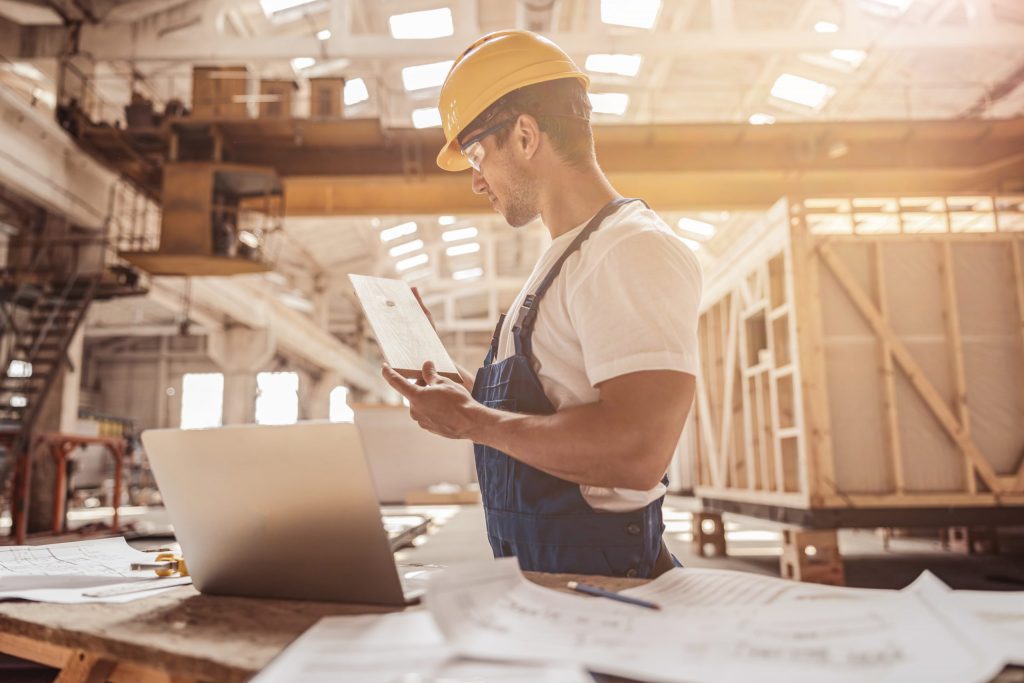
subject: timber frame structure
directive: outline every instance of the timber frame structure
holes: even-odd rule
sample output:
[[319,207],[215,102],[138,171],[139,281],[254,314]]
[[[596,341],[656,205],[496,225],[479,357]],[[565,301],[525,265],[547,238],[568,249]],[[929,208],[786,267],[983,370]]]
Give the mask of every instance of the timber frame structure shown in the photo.
[[708,281],[702,306],[700,337],[702,363],[696,402],[695,492],[709,510],[739,512],[806,527],[933,526],[1021,523],[1024,518],[1024,265],[1024,195],[780,199],[757,229],[725,255]]

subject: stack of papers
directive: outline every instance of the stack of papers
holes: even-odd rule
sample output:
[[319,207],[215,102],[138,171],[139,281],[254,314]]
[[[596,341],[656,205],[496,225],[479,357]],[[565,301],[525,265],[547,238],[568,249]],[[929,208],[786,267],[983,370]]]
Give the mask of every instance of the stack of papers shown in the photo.
[[627,677],[637,681],[699,683],[777,681],[792,683],[882,683],[927,680],[933,683],[983,683],[995,677],[1007,663],[1024,663],[1024,594],[953,591],[928,572],[903,591],[856,589],[806,584],[732,571],[679,568],[625,594],[658,603],[661,611],[543,588],[525,580],[514,558],[452,568],[430,577],[424,610],[396,614],[324,619],[298,640],[255,680],[259,683],[298,681],[546,681],[573,682],[590,680],[584,671]]
[[123,537],[35,546],[0,546],[0,599],[23,599],[36,601],[62,603],[125,602],[151,596],[175,586],[190,583],[191,579],[187,577],[158,578],[152,571],[131,571],[131,563],[147,563],[155,561],[156,554],[138,551],[130,547]]

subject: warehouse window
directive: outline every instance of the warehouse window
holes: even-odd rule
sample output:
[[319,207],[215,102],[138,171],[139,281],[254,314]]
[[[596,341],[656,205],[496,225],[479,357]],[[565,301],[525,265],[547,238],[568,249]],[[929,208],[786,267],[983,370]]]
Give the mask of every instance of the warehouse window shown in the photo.
[[222,425],[224,380],[223,374],[217,373],[190,373],[184,375],[182,380],[181,429],[196,429],[218,427]]
[[294,372],[265,372],[257,374],[257,394],[255,415],[257,424],[270,425],[296,424],[298,417],[298,374]]
[[339,386],[330,391],[329,418],[331,422],[354,422],[354,414],[353,410],[348,403],[349,389],[344,386]]

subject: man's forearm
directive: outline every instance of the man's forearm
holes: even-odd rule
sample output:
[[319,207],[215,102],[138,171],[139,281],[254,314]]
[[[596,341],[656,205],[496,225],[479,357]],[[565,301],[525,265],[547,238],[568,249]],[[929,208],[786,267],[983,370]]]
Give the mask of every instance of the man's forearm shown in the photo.
[[637,424],[630,424],[628,415],[614,415],[599,402],[574,407],[549,415],[527,415],[495,410],[482,407],[481,417],[469,438],[497,449],[520,461],[563,479],[585,485],[646,490],[655,485],[664,473],[674,448],[674,443],[655,444]]

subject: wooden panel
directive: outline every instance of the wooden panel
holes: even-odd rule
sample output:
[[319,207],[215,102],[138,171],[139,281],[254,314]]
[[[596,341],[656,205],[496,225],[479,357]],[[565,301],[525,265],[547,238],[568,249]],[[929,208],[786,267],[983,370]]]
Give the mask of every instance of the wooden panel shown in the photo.
[[245,99],[248,87],[248,69],[243,66],[228,66],[208,67],[194,66],[193,71],[193,103],[192,112],[194,116],[221,119],[239,119],[248,117],[248,109]]
[[343,101],[345,80],[341,78],[314,78],[309,80],[310,92],[310,105],[309,109],[311,118],[341,118],[343,110]]
[[262,97],[259,106],[259,118],[264,119],[289,119],[292,115],[292,97],[296,87],[295,82],[291,80],[265,80],[260,80],[260,93]]
[[410,378],[421,378],[424,362],[433,361],[440,375],[461,383],[461,376],[409,287],[406,281],[355,275],[349,277],[386,360],[396,372]]

